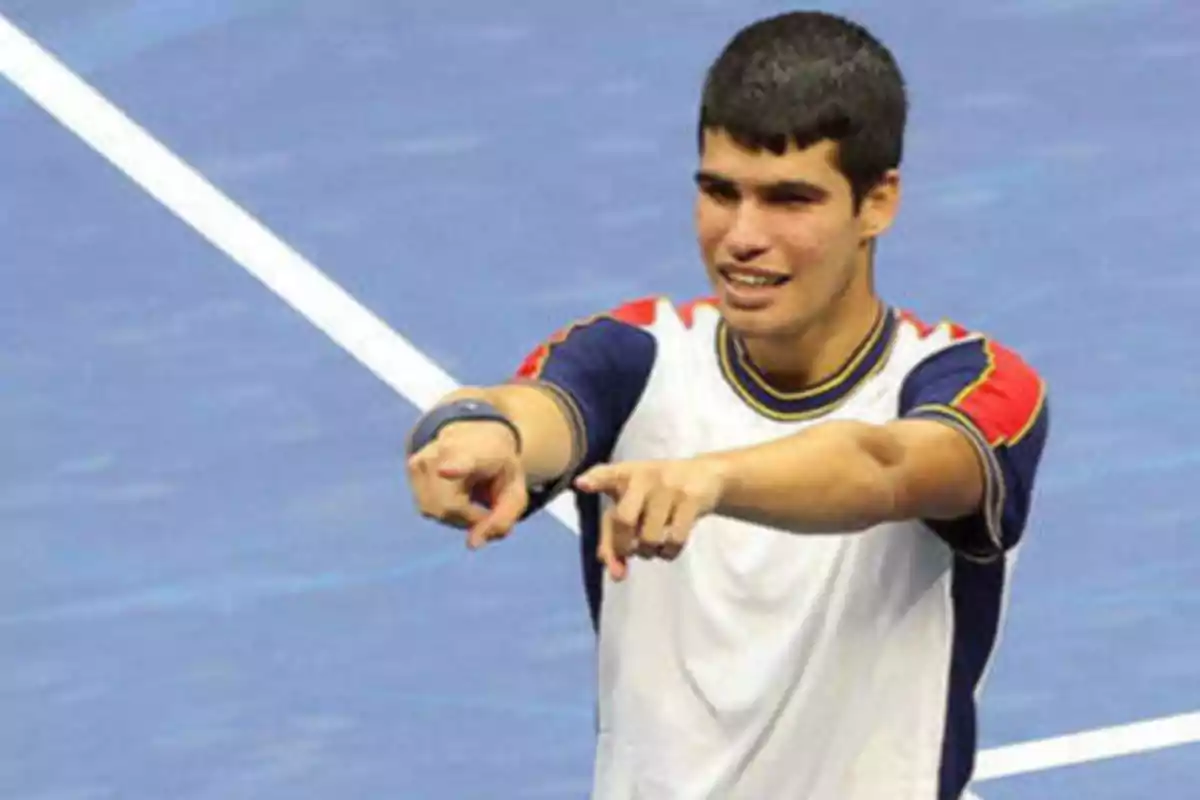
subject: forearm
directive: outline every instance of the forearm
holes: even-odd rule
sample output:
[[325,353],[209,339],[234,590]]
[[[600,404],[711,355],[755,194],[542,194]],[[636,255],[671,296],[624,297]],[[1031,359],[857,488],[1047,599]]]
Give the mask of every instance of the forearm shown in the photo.
[[562,476],[572,465],[577,445],[574,441],[575,429],[568,409],[546,389],[530,385],[513,384],[487,387],[464,387],[445,397],[441,403],[462,399],[478,399],[489,403],[501,411],[515,426],[520,433],[522,465],[530,481],[536,483],[548,482]]
[[724,488],[716,513],[798,533],[855,532],[901,515],[905,510],[904,484],[899,478],[905,447],[895,434],[885,427],[855,422],[832,422],[812,427],[798,434],[756,446],[701,457],[713,460],[723,475]]

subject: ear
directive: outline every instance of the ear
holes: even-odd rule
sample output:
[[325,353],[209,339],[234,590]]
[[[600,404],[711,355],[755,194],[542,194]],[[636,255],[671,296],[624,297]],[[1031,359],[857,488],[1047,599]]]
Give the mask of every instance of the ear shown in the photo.
[[860,237],[865,242],[879,237],[890,228],[898,212],[900,200],[900,188],[901,184],[899,171],[893,169],[885,173],[884,177],[871,188],[863,199],[859,215]]

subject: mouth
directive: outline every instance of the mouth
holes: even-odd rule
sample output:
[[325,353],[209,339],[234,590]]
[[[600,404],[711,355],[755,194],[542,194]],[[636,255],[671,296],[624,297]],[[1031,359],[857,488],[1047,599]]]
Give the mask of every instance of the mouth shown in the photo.
[[781,286],[791,280],[791,276],[767,270],[745,267],[722,266],[717,270],[726,283],[737,287],[758,288],[764,288]]
[[730,308],[745,311],[760,310],[770,305],[781,287],[790,282],[792,276],[768,270],[746,267],[725,265],[718,268],[721,281],[720,293]]

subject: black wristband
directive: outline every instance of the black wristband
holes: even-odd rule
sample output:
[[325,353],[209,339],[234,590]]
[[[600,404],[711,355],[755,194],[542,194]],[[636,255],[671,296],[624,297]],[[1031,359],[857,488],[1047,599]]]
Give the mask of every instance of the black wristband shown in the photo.
[[435,439],[442,429],[451,424],[468,421],[490,421],[505,425],[513,434],[516,441],[517,451],[521,452],[522,444],[521,435],[516,425],[495,406],[483,400],[471,399],[459,399],[433,408],[420,419],[410,435],[407,451],[409,455],[419,451]]

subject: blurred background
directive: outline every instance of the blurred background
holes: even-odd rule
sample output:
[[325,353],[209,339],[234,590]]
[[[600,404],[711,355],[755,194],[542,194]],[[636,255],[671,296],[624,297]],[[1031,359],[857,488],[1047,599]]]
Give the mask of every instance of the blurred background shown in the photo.
[[[413,513],[402,476],[402,445],[418,411],[6,81],[0,81],[0,796],[8,800],[375,798],[584,798],[590,786],[595,657],[573,534],[543,514],[503,545],[475,554]],[[981,739],[989,747],[1192,711],[1200,707],[1200,433],[1190,416],[1200,392],[1199,141],[1200,5],[1184,0],[883,0],[819,4],[865,23],[896,52],[913,97],[902,220],[880,249],[879,278],[887,299],[932,321],[950,317],[1019,349],[1049,380],[1054,422],[1001,647],[984,697]],[[541,338],[571,320],[650,293],[687,299],[707,292],[690,231],[695,117],[703,71],[731,35],[750,20],[794,6],[760,0],[507,0],[0,0],[1,12],[462,382],[502,379]],[[1200,771],[1195,745],[984,782],[987,799],[1192,797]]]

